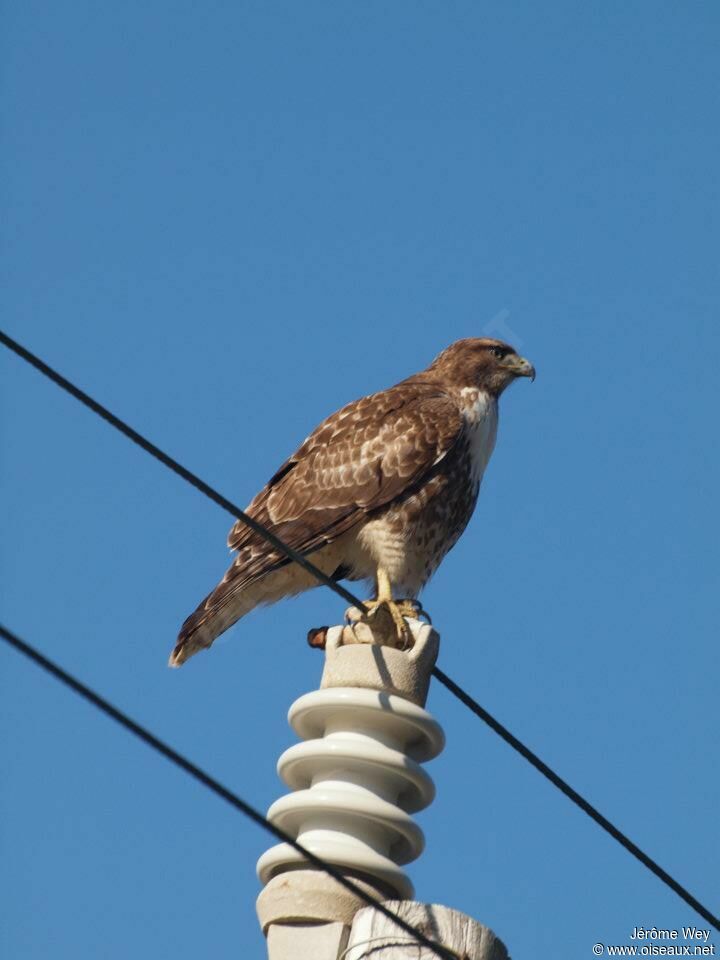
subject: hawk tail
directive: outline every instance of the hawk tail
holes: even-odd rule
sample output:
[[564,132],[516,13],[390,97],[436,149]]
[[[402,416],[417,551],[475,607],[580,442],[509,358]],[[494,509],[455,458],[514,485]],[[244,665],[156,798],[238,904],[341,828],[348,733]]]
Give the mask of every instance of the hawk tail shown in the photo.
[[317,585],[316,581],[301,568],[283,561],[276,562],[268,569],[251,572],[234,564],[217,587],[208,595],[185,621],[180,630],[177,641],[169,660],[169,667],[179,667],[195,654],[210,647],[217,637],[256,607],[265,604],[271,604],[284,597],[291,596]]
[[247,613],[256,605],[249,597],[242,595],[242,591],[235,584],[230,591],[227,583],[223,582],[202,601],[194,612],[186,619],[181,628],[174,648],[167,663],[171,667],[179,667],[195,654],[210,647],[215,639]]

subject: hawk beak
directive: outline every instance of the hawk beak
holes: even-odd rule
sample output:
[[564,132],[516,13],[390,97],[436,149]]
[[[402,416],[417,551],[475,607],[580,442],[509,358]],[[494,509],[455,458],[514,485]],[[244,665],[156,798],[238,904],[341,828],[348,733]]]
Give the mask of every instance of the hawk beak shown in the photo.
[[512,355],[507,358],[505,365],[515,376],[522,377],[529,377],[533,382],[536,375],[535,367],[526,359],[517,355]]

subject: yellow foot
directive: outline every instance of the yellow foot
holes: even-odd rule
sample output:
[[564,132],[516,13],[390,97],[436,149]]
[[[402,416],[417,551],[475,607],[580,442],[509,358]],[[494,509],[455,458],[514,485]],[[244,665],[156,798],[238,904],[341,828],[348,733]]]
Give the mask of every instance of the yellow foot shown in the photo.
[[407,650],[413,646],[414,639],[409,627],[405,618],[416,619],[422,616],[426,617],[429,623],[429,618],[417,601],[407,599],[398,601],[383,599],[377,599],[365,602],[367,612],[361,618],[386,645],[402,650]]
[[425,619],[428,624],[433,624],[430,615],[424,610],[422,606],[417,600],[407,598],[395,601],[395,604],[403,617],[410,619]]
[[391,600],[375,600],[366,602],[367,612],[362,618],[381,639],[387,645],[402,650],[408,649],[412,646],[413,638],[408,626],[397,604]]

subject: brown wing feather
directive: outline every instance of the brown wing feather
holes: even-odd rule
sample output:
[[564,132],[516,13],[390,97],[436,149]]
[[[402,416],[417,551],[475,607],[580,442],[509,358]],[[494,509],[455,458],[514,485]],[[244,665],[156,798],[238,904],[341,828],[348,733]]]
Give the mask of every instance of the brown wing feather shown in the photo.
[[[320,424],[295,453],[277,472],[248,508],[249,514],[272,528],[274,532],[296,550],[308,553],[332,541],[373,511],[392,502],[421,480],[452,448],[462,430],[462,420],[456,404],[435,385],[410,380],[383,392],[351,403]],[[273,549],[260,550],[260,538],[239,520],[230,531],[228,546],[239,551],[238,575],[244,566],[241,556],[249,548],[253,558],[264,552],[271,568],[278,560]]]

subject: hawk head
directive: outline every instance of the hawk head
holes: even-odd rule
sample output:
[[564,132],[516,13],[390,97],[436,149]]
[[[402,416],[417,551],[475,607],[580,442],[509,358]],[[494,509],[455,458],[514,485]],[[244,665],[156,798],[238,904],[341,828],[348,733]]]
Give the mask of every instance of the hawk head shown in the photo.
[[507,386],[519,377],[535,378],[535,369],[529,361],[518,355],[513,347],[499,340],[488,338],[467,338],[455,342],[448,347],[433,361],[427,372],[446,384],[461,388],[468,387],[481,389],[495,396],[499,396]]

